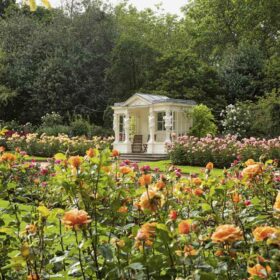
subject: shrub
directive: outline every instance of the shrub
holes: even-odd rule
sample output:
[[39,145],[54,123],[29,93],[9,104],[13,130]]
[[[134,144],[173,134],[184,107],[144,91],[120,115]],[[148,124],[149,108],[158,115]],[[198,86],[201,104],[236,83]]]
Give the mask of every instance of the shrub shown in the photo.
[[229,167],[232,162],[237,159],[244,159],[251,158],[257,161],[261,157],[270,158],[280,160],[280,137],[267,140],[263,139],[249,138],[245,138],[238,141],[237,136],[228,135],[224,137],[215,137],[208,136],[203,138],[199,138],[191,136],[184,136],[180,137],[168,147],[171,159],[174,164],[204,166],[207,162],[211,161],[216,163],[216,167],[224,168],[225,167]]
[[48,113],[41,117],[41,122],[42,120],[41,126],[46,127],[50,127],[58,125],[61,125],[63,123],[63,119],[61,115],[55,112],[51,112],[50,114]]
[[49,136],[58,136],[60,134],[64,134],[69,135],[71,134],[71,130],[70,126],[62,125],[56,125],[52,126],[40,126],[37,130],[38,135],[45,134]]
[[102,126],[95,126],[93,125],[92,129],[92,133],[94,136],[98,136],[107,137],[114,135],[114,133],[113,129],[101,127]]
[[85,137],[70,137],[66,135],[53,136],[49,136],[45,134],[40,135],[36,134],[29,134],[25,136],[21,136],[18,134],[13,134],[11,137],[7,138],[6,143],[8,149],[13,151],[17,148],[27,152],[29,155],[36,156],[53,157],[54,154],[59,153],[66,153],[70,155],[84,155],[87,149],[97,146],[101,147],[110,146],[113,138],[107,138],[95,137],[88,139]]
[[235,135],[241,138],[249,135],[249,133],[248,133],[252,126],[251,115],[251,113],[246,104],[239,103],[235,105],[228,105],[221,113],[221,117],[223,118],[221,122],[223,128],[223,132],[226,136],[228,134]]
[[217,127],[215,123],[215,119],[211,111],[206,105],[201,104],[194,107],[192,113],[191,111],[191,116],[193,120],[193,124],[190,130],[190,134],[197,137],[203,137],[207,135],[208,134],[215,135],[217,132]]
[[72,121],[70,122],[71,132],[73,136],[91,136],[93,135],[92,130],[93,128],[89,121],[85,119],[81,116],[80,115],[76,115]]

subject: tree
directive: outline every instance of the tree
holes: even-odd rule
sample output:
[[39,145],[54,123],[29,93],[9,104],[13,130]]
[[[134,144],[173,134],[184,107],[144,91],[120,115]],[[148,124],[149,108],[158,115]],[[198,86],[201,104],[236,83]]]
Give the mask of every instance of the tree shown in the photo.
[[[98,124],[102,122],[102,112],[108,104],[108,93],[105,83],[105,72],[109,65],[109,57],[113,45],[114,29],[112,16],[109,12],[105,13],[100,7],[93,4],[92,6],[87,6],[87,10],[71,19],[59,11],[53,10],[51,20],[45,21],[20,13],[10,17],[0,24],[0,40],[4,56],[1,62],[2,66],[0,72],[0,82],[17,91],[18,95],[14,100],[14,104],[8,115],[2,113],[2,118],[15,118],[24,122],[29,121],[38,122],[41,116],[49,112],[55,111],[66,117],[68,113],[87,115]],[[0,112],[6,112],[8,108],[2,107]]]
[[229,103],[233,103],[237,101],[251,100],[255,100],[256,97],[262,95],[262,85],[264,76],[263,72],[264,62],[263,55],[260,50],[256,47],[245,43],[246,44],[240,44],[237,49],[229,49],[227,53],[221,63],[219,68],[219,72],[224,88],[227,93],[227,100]]
[[185,15],[185,26],[192,38],[191,41],[192,50],[198,53],[201,58],[212,63],[217,62],[222,58],[225,50],[231,47],[236,48],[242,41],[247,40],[248,44],[253,44],[260,47],[261,51],[268,57],[274,53],[274,47],[278,40],[278,34],[280,27],[279,17],[280,9],[280,4],[279,0],[250,0],[246,1],[242,0],[192,0],[184,7]]
[[169,96],[174,98],[189,99],[194,99],[196,102],[203,103],[213,108],[218,111],[224,106],[225,102],[223,98],[224,93],[220,84],[217,73],[214,68],[200,61],[198,57],[194,54],[192,54],[188,51],[175,51],[164,55],[158,59],[155,66],[150,70],[152,71],[150,81],[146,87],[149,91]]
[[193,120],[193,126],[191,127],[190,134],[197,137],[203,137],[207,136],[207,134],[215,135],[217,132],[217,127],[215,123],[215,119],[210,109],[206,106],[202,104],[198,105],[196,105],[193,109],[191,116]]
[[3,17],[4,17],[4,15],[8,7],[12,6],[10,5],[15,5],[16,1],[14,0],[0,0],[0,18]]
[[111,101],[121,100],[125,100],[137,91],[143,87],[149,78],[149,72],[151,67],[155,64],[155,60],[159,53],[153,49],[142,42],[137,40],[133,41],[128,39],[125,39],[117,44],[112,53],[111,66],[108,70],[107,75],[107,81],[109,82],[112,92]]
[[256,136],[267,137],[265,138],[272,137],[278,137],[280,134],[280,91],[273,90],[272,92],[267,94],[259,99],[256,103],[252,103],[249,107],[251,111],[253,123],[251,133]]

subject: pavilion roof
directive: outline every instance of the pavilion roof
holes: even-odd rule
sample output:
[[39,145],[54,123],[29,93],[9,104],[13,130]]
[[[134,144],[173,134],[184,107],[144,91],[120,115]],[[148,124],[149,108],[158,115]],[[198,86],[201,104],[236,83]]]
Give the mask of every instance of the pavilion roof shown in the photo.
[[151,104],[166,103],[187,104],[185,105],[196,105],[196,102],[192,100],[178,99],[170,98],[166,96],[160,95],[149,94],[143,93],[136,93],[126,101],[124,102],[116,103],[113,105],[118,107],[127,106],[127,101],[134,97],[138,97],[137,96],[147,101],[147,102]]

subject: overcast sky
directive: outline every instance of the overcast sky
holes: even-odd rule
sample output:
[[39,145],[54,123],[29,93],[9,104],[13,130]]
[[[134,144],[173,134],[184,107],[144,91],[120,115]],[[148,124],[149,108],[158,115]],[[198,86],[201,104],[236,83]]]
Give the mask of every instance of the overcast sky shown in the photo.
[[[162,6],[167,12],[179,14],[180,12],[180,8],[185,5],[188,1],[189,0],[129,0],[129,2],[133,4],[139,9],[143,9],[148,7],[150,8],[154,8],[156,4],[161,3],[162,3]],[[51,4],[55,7],[60,6],[61,0],[50,0]],[[122,1],[120,0],[106,0],[114,4],[120,3]]]

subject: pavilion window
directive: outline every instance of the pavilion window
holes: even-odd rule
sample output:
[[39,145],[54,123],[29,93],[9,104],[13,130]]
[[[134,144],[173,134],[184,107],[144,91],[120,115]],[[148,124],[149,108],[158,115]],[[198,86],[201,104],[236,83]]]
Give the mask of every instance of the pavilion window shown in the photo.
[[120,115],[119,118],[119,141],[123,142],[124,140],[125,142],[125,133],[124,124],[124,120],[125,116],[124,115]]
[[165,112],[158,112],[157,115],[157,131],[165,131],[165,122],[164,118],[165,116]]
[[172,131],[176,131],[176,113],[174,110],[172,113]]
[[[163,131],[167,130],[165,128],[165,122],[164,118],[166,114],[165,112],[158,112],[157,115],[157,131]],[[176,112],[174,111],[170,114],[172,114],[172,126],[171,130],[174,131],[176,130]]]

